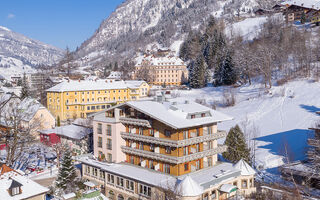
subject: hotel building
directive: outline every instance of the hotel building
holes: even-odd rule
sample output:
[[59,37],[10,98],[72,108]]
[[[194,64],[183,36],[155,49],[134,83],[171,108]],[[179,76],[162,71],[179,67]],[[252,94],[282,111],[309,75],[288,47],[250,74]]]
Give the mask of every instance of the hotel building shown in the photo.
[[148,95],[149,91],[149,85],[143,81],[128,81],[99,80],[95,81],[68,81],[60,83],[53,87],[47,90],[47,107],[57,120],[58,116],[62,122],[68,119],[83,118],[87,118],[88,114],[100,111],[117,104],[129,101],[139,100],[139,99]]

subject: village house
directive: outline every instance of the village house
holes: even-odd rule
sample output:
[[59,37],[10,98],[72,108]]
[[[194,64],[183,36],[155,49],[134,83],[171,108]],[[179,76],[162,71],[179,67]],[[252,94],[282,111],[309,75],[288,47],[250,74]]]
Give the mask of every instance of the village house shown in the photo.
[[[121,104],[96,114],[93,121],[94,127],[94,157],[81,157],[83,178],[99,183],[107,196],[117,199],[164,199],[164,192],[169,189],[184,199],[225,199],[236,194],[248,195],[255,191],[254,180],[255,171],[246,163],[242,160],[235,165],[218,161],[218,154],[226,151],[227,147],[223,145],[218,145],[217,140],[226,136],[226,131],[218,131],[217,124],[224,121],[231,120],[229,116],[196,103],[187,101],[180,102],[158,98],[157,101],[132,101]],[[112,155],[111,163],[102,162],[101,156],[108,153]],[[108,144],[112,144],[112,150],[108,149]],[[124,154],[119,155],[120,149]],[[114,156],[119,156],[115,160]]]
[[299,21],[303,23],[308,22],[318,24],[320,20],[319,12],[320,10],[320,2],[316,0],[289,0],[281,3],[281,5],[286,7],[286,9],[283,9],[283,12],[286,17],[287,22]]
[[29,129],[31,134],[35,136],[35,137],[39,139],[38,130],[45,129],[53,128],[55,125],[55,119],[53,115],[48,111],[49,110],[36,100],[32,98],[24,98],[26,99],[22,100],[18,107],[18,108],[21,113],[21,126],[26,129]]
[[74,155],[79,155],[91,152],[92,150],[92,129],[87,127],[73,124],[69,125],[58,127],[51,129],[43,130],[39,131],[40,133],[40,141],[44,144],[50,146],[57,144],[65,144],[69,146]]
[[0,199],[3,200],[16,200],[20,199],[27,200],[44,200],[46,199],[46,195],[49,191],[49,189],[44,187],[24,176],[15,171],[4,164],[0,164]]
[[[54,116],[57,119],[64,121],[70,119],[83,118],[87,118],[87,115],[100,111],[117,104],[132,100],[139,100],[139,99],[147,96],[149,91],[149,85],[141,80],[139,85],[135,80],[134,82],[128,81],[101,80],[91,81],[78,81],[65,81],[47,90],[47,106],[49,110]],[[145,91],[142,93],[139,91]]]

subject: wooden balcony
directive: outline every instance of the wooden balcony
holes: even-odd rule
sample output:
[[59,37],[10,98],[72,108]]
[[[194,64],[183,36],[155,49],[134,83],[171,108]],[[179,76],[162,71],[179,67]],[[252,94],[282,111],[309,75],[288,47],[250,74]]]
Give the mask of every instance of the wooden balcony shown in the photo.
[[216,133],[210,134],[202,136],[181,140],[173,140],[162,138],[151,136],[139,135],[139,134],[123,132],[121,134],[122,138],[128,140],[132,140],[144,142],[154,144],[160,145],[173,147],[177,148],[191,145],[204,142],[218,139],[226,137],[227,133],[224,131],[219,131]]
[[145,127],[152,128],[151,126],[151,122],[147,120],[140,119],[130,118],[121,117],[120,120],[121,123],[130,125],[141,126]]
[[129,154],[135,155],[155,160],[163,161],[163,162],[175,164],[179,164],[202,158],[209,156],[215,155],[216,154],[225,152],[227,150],[227,146],[223,145],[220,145],[216,148],[212,149],[184,156],[180,157],[178,157],[170,156],[153,152],[149,151],[142,150],[125,146],[121,147],[123,152]]

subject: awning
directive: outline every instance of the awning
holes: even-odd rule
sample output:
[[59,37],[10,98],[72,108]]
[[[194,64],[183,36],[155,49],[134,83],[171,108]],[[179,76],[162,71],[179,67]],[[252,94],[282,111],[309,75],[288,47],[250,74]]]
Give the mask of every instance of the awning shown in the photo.
[[236,186],[229,184],[223,184],[220,188],[219,190],[226,193],[230,193],[236,191],[238,188]]

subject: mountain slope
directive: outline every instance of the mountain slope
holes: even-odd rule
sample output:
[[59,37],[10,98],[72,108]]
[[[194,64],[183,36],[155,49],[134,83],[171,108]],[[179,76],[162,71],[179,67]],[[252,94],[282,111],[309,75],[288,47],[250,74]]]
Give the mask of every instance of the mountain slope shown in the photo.
[[24,71],[32,71],[32,67],[35,67],[41,65],[51,65],[53,64],[63,57],[63,50],[57,48],[43,43],[29,38],[21,34],[12,31],[4,27],[0,26],[0,74],[5,76],[8,80],[11,77],[7,77],[16,73],[20,73]]
[[192,29],[197,29],[211,14],[217,17],[226,16],[234,16],[239,12],[242,14],[252,14],[253,10],[259,7],[265,7],[273,5],[275,0],[205,0],[128,0],[122,4],[105,20],[102,23],[98,29],[91,38],[84,42],[76,52],[80,65],[86,65],[91,64],[99,66],[105,65],[105,61],[116,60],[122,60],[126,58],[131,58],[139,50],[151,49],[153,45],[159,47],[170,47],[172,44],[176,51],[179,47],[179,41],[183,40],[184,36]]

